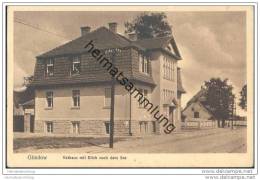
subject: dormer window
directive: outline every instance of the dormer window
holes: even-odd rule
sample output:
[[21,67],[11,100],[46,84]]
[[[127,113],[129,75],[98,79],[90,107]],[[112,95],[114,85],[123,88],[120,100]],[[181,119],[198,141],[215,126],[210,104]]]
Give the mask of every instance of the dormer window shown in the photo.
[[141,54],[139,54],[139,71],[146,74],[149,74],[149,62],[147,57]]
[[81,64],[79,56],[76,56],[72,58],[72,64],[71,71],[71,75],[76,75],[80,74]]
[[54,60],[52,59],[48,59],[47,61],[46,59],[45,70],[45,76],[48,77],[55,75],[54,74]]

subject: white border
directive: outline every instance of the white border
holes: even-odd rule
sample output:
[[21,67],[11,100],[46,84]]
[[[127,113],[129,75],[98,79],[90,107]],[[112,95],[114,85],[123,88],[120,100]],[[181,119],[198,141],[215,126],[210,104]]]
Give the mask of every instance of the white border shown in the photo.
[[[173,168],[171,169],[146,169],[142,168],[136,169],[86,169],[48,169],[49,168],[41,169],[6,169],[5,166],[6,163],[5,160],[6,155],[4,150],[3,154],[2,165],[3,169],[4,168],[2,173],[11,175],[18,174],[22,175],[30,174],[34,175],[39,174],[185,174],[189,175],[193,174],[202,175],[207,175],[202,173],[202,171],[207,169],[196,168],[190,169]],[[255,73],[257,76],[255,76],[255,97],[258,97],[257,87],[258,83],[258,72],[257,74],[258,62],[257,63],[258,56],[258,46],[257,42],[258,38],[258,27],[259,21],[257,16],[258,12],[257,4],[254,3],[254,1],[249,1],[248,3],[242,2],[235,3],[235,1],[231,1],[231,3],[196,3],[197,1],[192,0],[179,3],[163,3],[163,5],[253,5],[255,8],[254,16],[255,18],[255,47],[254,57],[255,55]],[[1,67],[2,71],[1,75],[2,85],[1,92],[2,94],[1,99],[3,103],[5,101],[6,93],[5,89],[6,67],[5,61],[6,57],[6,52],[1,47],[2,60]],[[1,18],[3,23],[5,23],[6,15],[6,9],[5,9],[7,5],[48,5],[44,2],[36,3],[31,3],[33,1],[29,0],[30,3],[22,4],[19,3],[19,1],[9,1],[2,5],[2,9]],[[6,144],[2,140],[2,138],[5,142],[6,135],[5,128],[2,128],[6,126],[5,122],[6,116],[6,106],[2,103],[0,107],[2,110],[2,117],[1,129],[3,129],[1,140],[4,149],[6,148]],[[257,113],[259,109],[257,105],[258,99],[255,99],[255,143],[255,160],[257,159],[258,135],[257,128],[258,130],[258,117]],[[121,3],[116,0],[113,1],[118,3],[92,3],[84,3],[80,0],[77,1],[81,2],[75,5],[136,5],[147,5],[147,3]],[[6,36],[6,24],[3,24],[1,38],[2,44],[5,48]],[[251,169],[253,174],[258,174],[258,162],[255,161],[255,168]],[[73,5],[70,3],[51,3],[51,5]],[[208,169],[213,172],[209,174],[220,174],[218,173],[212,173],[217,171],[219,169]],[[160,5],[157,3],[149,3],[149,5]],[[228,170],[240,170],[239,169],[232,169],[225,169]],[[139,2],[135,0],[131,2]],[[184,2],[187,2],[192,2],[188,4]],[[0,151],[2,155],[2,147]],[[224,0],[219,2],[225,2]],[[166,0],[165,2],[170,2]],[[154,2],[153,0],[150,2]]]

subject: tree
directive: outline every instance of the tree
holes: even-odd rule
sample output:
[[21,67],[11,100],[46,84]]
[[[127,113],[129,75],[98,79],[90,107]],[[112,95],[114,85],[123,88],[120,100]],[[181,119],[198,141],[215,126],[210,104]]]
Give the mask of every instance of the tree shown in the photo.
[[32,83],[34,76],[33,75],[25,77],[24,78],[23,86],[29,87],[28,86]]
[[148,38],[159,37],[168,36],[172,34],[172,32],[171,27],[167,21],[167,15],[166,17],[165,13],[142,13],[141,15],[136,17],[132,22],[126,22],[125,25],[125,29],[126,27],[125,33],[128,33],[135,32],[137,36],[137,39],[144,39]]
[[222,127],[224,127],[226,119],[230,119],[232,117],[235,100],[235,96],[232,92],[233,88],[232,85],[228,85],[227,83],[228,79],[221,80],[220,78],[211,78],[210,80],[205,82],[206,93],[205,94],[205,105],[210,109],[214,116],[218,121],[218,127],[220,127],[220,123],[222,120]]
[[241,91],[240,92],[240,97],[241,95],[239,105],[242,109],[246,111],[247,109],[247,85],[244,85]]

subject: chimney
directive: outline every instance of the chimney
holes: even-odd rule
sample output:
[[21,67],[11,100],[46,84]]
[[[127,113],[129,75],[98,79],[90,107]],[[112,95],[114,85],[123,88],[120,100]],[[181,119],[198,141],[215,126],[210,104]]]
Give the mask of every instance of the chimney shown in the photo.
[[81,36],[83,36],[90,32],[91,28],[92,27],[86,26],[82,27],[81,28]]
[[133,33],[129,33],[128,36],[131,41],[137,41],[137,35],[134,31]]
[[116,22],[113,22],[109,23],[109,30],[113,32],[113,33],[117,33],[117,23]]

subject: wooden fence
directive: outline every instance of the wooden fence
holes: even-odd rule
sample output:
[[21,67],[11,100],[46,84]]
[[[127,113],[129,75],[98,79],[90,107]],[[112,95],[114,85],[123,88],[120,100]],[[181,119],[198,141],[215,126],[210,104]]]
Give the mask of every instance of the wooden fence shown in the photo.
[[[192,129],[190,128],[199,129],[216,128],[217,128],[217,120],[210,120],[198,118],[188,118],[181,124],[182,128],[187,129]],[[233,122],[233,126],[247,126],[247,121],[243,120],[234,120]],[[231,127],[232,125],[232,121],[230,120],[225,120],[225,127]]]
[[194,128],[198,129],[209,128],[216,128],[217,126],[217,121],[213,120],[210,120],[198,118],[188,118],[190,119],[186,119],[185,122],[182,122],[182,128]]

